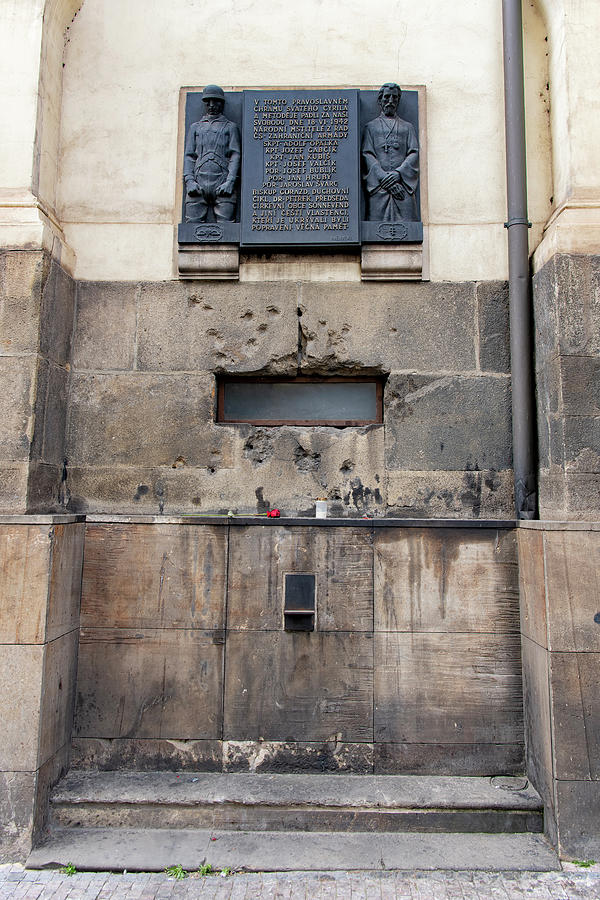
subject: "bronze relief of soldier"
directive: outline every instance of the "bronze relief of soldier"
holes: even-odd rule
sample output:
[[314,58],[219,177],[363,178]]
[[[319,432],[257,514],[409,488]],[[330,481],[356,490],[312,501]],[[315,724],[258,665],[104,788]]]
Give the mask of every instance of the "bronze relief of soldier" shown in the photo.
[[238,126],[223,115],[225,96],[223,90],[215,85],[209,85],[202,91],[202,99],[205,111],[201,119],[190,126],[186,139],[183,171],[186,190],[185,207],[185,222],[206,222],[213,220],[217,222],[235,221],[238,194],[237,185],[241,155],[241,144]]
[[418,221],[419,217],[416,199],[416,194],[419,181],[419,150],[417,136],[413,125],[398,116],[397,111],[402,91],[396,83],[385,83],[378,93],[378,103],[381,111],[380,115],[365,126],[362,139],[363,180],[365,192],[367,221],[384,222]]

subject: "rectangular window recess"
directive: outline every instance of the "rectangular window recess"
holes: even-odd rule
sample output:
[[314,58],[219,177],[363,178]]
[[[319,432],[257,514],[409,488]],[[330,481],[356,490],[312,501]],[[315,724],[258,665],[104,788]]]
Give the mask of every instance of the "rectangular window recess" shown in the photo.
[[381,423],[383,419],[383,378],[371,377],[348,377],[314,378],[308,377],[286,378],[263,377],[255,378],[223,378],[218,380],[217,409],[217,421],[221,423],[249,423],[262,426],[295,425],[361,426]]

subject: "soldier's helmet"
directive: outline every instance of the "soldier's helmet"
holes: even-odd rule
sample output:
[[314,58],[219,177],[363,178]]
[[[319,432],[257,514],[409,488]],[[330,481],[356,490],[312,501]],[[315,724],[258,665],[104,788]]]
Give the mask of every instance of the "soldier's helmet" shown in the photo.
[[202,92],[202,101],[205,102],[210,99],[218,99],[225,102],[225,98],[223,90],[219,86],[215,85],[207,85]]

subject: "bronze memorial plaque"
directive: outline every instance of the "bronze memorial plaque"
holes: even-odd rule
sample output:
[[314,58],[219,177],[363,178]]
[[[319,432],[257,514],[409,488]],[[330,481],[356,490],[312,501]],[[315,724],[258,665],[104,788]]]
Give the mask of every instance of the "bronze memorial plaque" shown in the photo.
[[242,180],[241,184],[241,245],[248,247],[270,245],[356,245],[360,243],[359,178],[358,92],[354,90],[316,90],[244,91]]
[[419,111],[417,90],[403,90],[396,83],[386,82],[378,91],[361,89],[296,89],[225,91],[216,84],[188,93],[186,102],[182,218],[178,231],[179,244],[230,243],[247,249],[356,248],[365,243],[420,243],[423,239],[420,190]]

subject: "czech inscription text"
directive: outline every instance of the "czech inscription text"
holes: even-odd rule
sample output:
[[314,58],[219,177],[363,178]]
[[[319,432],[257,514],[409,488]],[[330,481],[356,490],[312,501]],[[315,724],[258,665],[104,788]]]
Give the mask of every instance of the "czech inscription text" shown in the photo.
[[[282,91],[278,92],[247,92],[244,125],[245,140],[244,159],[248,156],[252,162],[243,172],[245,243],[353,243],[358,241],[358,216],[356,91]],[[253,145],[249,154],[248,139]]]

